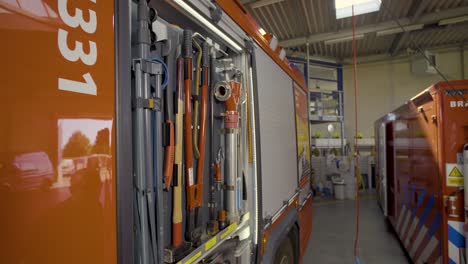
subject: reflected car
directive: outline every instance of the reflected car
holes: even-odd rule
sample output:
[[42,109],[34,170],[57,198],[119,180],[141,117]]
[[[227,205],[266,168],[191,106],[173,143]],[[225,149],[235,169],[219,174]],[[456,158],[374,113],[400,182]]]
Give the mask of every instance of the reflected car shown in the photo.
[[75,173],[75,167],[74,160],[72,159],[63,159],[60,164],[60,167],[63,175],[66,176],[73,175],[71,174]]
[[0,169],[0,189],[8,191],[24,191],[41,189],[42,190],[47,190],[52,184],[54,180],[54,169],[51,161],[45,152],[31,152],[29,153],[19,154],[15,156],[11,162],[3,163]]

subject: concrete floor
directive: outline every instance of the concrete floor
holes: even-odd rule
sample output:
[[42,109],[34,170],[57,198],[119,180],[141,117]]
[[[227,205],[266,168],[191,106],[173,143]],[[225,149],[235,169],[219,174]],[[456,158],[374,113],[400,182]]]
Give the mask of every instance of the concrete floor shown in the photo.
[[[348,200],[344,201],[316,201],[314,205],[312,235],[302,263],[307,264],[312,264],[316,263],[325,264],[355,264],[353,251],[355,232],[355,201]],[[386,223],[381,210],[373,196],[366,195],[361,202],[359,252],[360,259],[362,264],[405,264],[409,263],[396,237],[392,232],[389,225]]]

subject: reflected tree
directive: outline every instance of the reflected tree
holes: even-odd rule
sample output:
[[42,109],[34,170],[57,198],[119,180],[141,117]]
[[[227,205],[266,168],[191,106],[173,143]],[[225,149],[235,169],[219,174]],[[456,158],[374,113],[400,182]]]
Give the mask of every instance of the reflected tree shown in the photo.
[[91,147],[90,143],[90,139],[80,131],[75,131],[72,135],[64,147],[63,152],[63,157],[65,158],[69,158],[85,156],[89,154]]
[[108,128],[105,128],[97,132],[95,143],[92,148],[91,153],[94,154],[110,154],[110,132]]

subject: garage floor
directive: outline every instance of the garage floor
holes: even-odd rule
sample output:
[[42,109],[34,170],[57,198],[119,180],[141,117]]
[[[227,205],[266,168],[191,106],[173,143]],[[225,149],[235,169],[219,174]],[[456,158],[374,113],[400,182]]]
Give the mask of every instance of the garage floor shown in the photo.
[[[353,250],[355,231],[355,201],[348,200],[344,201],[330,200],[332,201],[316,201],[314,205],[314,215],[312,233],[310,241],[302,263],[351,264],[355,264]],[[391,231],[390,226],[386,224],[383,214],[374,197],[371,193],[370,195],[363,195],[361,202],[360,238],[359,247],[359,253],[362,264],[405,264],[409,263],[396,237]]]

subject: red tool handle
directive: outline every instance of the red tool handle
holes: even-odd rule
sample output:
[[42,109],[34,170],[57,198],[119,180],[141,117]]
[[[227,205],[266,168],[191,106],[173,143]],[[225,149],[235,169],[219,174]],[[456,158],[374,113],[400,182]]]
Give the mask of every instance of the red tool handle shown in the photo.
[[214,180],[217,182],[221,182],[221,165],[219,161],[218,161],[213,165],[214,169]]
[[195,204],[197,207],[201,207],[203,203],[203,183],[205,151],[206,135],[207,106],[208,104],[208,67],[204,67],[203,72],[204,76],[203,81],[204,79],[201,89],[200,117],[199,144],[198,148],[200,152],[200,157],[197,164],[197,180],[196,187],[197,189],[195,199]]
[[174,161],[174,154],[175,150],[174,141],[174,124],[171,120],[166,120],[166,124],[168,127],[169,131],[169,143],[166,147],[165,152],[165,154],[164,177],[167,190],[171,187],[172,179],[173,175]]

